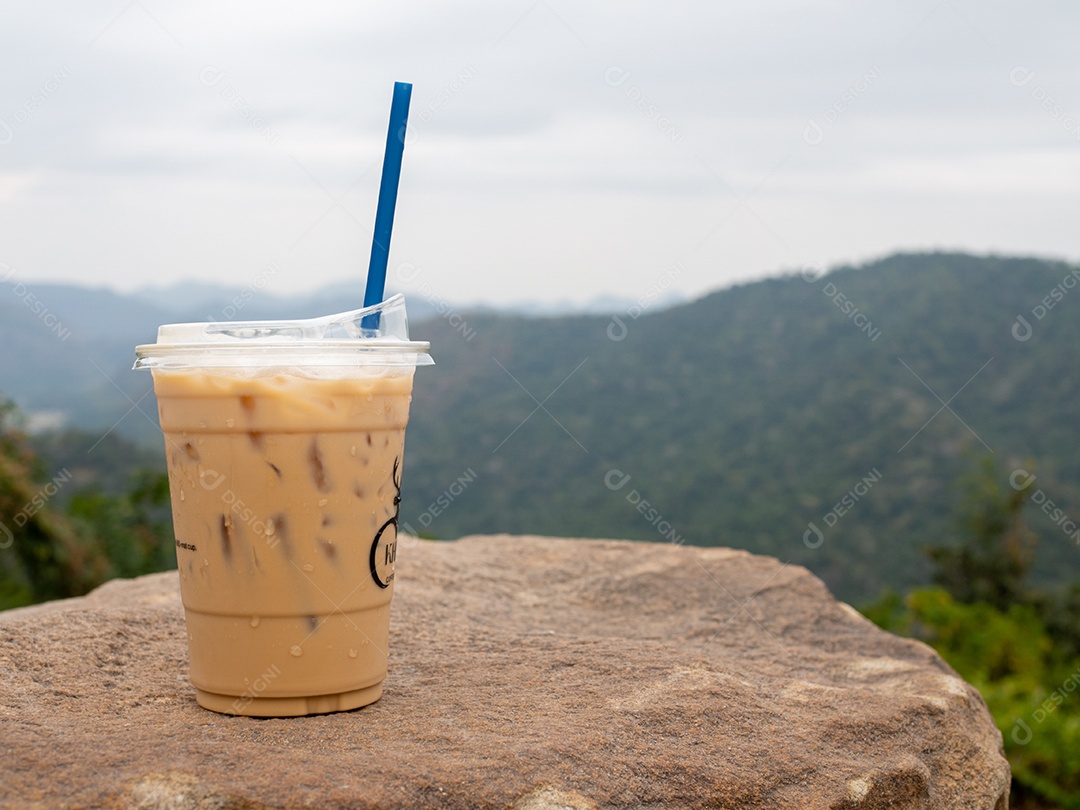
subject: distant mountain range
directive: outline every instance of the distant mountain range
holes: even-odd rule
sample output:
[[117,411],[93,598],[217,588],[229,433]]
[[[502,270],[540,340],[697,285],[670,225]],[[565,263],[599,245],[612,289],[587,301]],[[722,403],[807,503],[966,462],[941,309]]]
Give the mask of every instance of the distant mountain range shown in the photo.
[[[1080,338],[1080,270],[1063,262],[933,253],[896,255],[871,264],[751,283],[670,308],[540,317],[460,310],[461,318],[416,317],[420,308],[410,300],[415,336],[431,340],[437,365],[418,371],[407,447],[401,519],[405,527],[445,539],[476,531],[612,537],[746,548],[810,567],[844,597],[856,601],[925,581],[928,572],[921,548],[956,536],[959,479],[989,455],[1005,481],[1034,471],[1038,493],[1029,516],[1042,537],[1037,575],[1044,583],[1072,581],[1080,571],[1080,426],[1077,419],[1080,383],[1075,354]],[[158,323],[210,315],[222,300],[213,290],[163,291],[139,299],[77,288],[41,287],[33,291],[54,320],[0,287],[0,389],[29,409],[61,411],[79,425],[159,443],[149,376],[129,372],[133,344],[152,340]],[[341,291],[328,290],[321,299],[289,302],[288,313],[247,305],[241,317],[320,314],[340,308]]]
[[[156,308],[189,320],[267,319],[312,317],[355,308],[362,292],[357,282],[351,281],[326,285],[309,294],[298,296],[276,296],[252,286],[244,288],[230,288],[213,284],[186,282],[141,290],[131,296]],[[496,306],[489,304],[462,301],[444,302],[440,299],[429,300],[419,293],[407,293],[410,318],[415,323],[438,316],[437,301],[443,311],[451,309],[456,312],[494,312],[532,317],[554,317],[573,314],[605,314],[624,310],[634,304],[634,299],[612,295],[599,296],[583,303],[566,300],[551,302],[519,302]],[[651,308],[660,309],[682,303],[686,300],[669,291]]]
[[[0,283],[0,391],[28,413],[31,429],[55,428],[66,425],[90,429],[103,428],[123,419],[119,429],[135,437],[153,437],[157,430],[146,419],[133,426],[125,416],[150,388],[149,375],[130,373],[134,346],[154,341],[159,324],[190,321],[307,318],[355,308],[362,293],[352,281],[323,286],[306,295],[275,296],[255,284],[241,289],[206,283],[186,282],[124,294],[106,289],[59,284],[23,284],[16,279]],[[408,302],[410,320],[413,324],[450,312],[498,312],[526,317],[625,310],[634,301],[611,296],[580,304],[510,305],[501,309],[483,305],[467,306],[410,294]],[[670,295],[652,307],[657,310],[680,300]]]

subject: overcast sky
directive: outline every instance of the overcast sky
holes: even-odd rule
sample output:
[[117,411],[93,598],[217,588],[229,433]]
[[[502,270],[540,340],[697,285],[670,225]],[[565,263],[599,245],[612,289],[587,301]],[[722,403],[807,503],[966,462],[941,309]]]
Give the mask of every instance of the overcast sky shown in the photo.
[[570,2],[566,0],[384,3],[50,0],[4,6],[0,41],[0,270],[23,282],[64,280],[128,289],[192,279],[244,286],[259,278],[281,294],[355,276],[362,297],[393,81],[415,83],[391,259],[391,283],[458,301],[584,300],[606,293],[637,298],[663,281],[689,297],[739,281],[798,270],[803,264],[866,260],[899,249],[951,248],[1080,258],[1080,52],[1075,48],[1080,12],[1076,3],[909,0],[902,2]]

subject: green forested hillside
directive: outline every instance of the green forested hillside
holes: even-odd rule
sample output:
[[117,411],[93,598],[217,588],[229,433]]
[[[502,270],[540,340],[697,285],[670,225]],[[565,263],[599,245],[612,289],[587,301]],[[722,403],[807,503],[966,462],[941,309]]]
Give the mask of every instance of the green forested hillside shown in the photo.
[[[924,545],[947,543],[955,527],[953,482],[991,455],[1002,468],[1034,472],[1044,499],[1080,520],[1080,460],[1075,453],[1080,385],[1074,354],[1080,343],[1080,273],[1064,263],[945,254],[898,255],[860,268],[840,268],[820,278],[794,276],[721,291],[692,304],[636,318],[621,312],[621,324],[600,317],[528,320],[487,316],[467,319],[476,336],[467,341],[447,320],[422,323],[414,331],[432,342],[438,366],[418,372],[407,454],[402,519],[416,529],[440,537],[495,531],[620,537],[742,547],[809,566],[848,600],[871,599],[886,585],[904,589],[927,579]],[[1032,506],[1030,521],[1042,537],[1035,577],[1044,582],[1068,581],[1080,570],[1075,524]],[[1031,311],[1056,289],[1062,299],[1039,320]],[[1013,336],[1019,314],[1034,328],[1026,341]],[[834,509],[848,495],[850,508]]]
[[[1032,579],[1050,585],[1068,582],[1080,571],[1080,459],[1075,452],[1080,379],[1074,355],[1080,340],[1080,270],[1059,262],[953,254],[906,254],[816,277],[814,272],[739,286],[666,311],[656,307],[588,317],[526,318],[487,314],[429,320],[414,325],[414,334],[432,341],[436,367],[419,369],[408,441],[401,520],[415,531],[446,539],[478,531],[617,537],[742,547],[808,566],[851,602],[872,599],[887,585],[901,591],[926,582],[930,571],[922,547],[950,543],[956,526],[954,483],[989,457],[1001,471],[1036,475],[1028,517],[1041,538]],[[94,444],[108,429],[160,451],[147,375],[128,371],[135,341],[149,339],[144,315],[131,320],[139,333],[126,338],[118,325],[101,335],[70,318],[72,335],[63,340],[26,306],[6,299],[0,302],[0,389],[28,408],[63,408],[88,432],[83,451],[61,437],[37,437],[49,470],[71,469],[82,480],[94,465],[128,481],[111,443]],[[124,319],[119,309],[94,299],[115,323]]]

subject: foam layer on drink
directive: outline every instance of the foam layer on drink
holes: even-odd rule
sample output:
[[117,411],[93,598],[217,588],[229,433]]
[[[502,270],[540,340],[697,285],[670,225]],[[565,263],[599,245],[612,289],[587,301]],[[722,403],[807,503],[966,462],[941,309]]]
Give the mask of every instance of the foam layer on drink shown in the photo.
[[182,595],[188,623],[191,676],[202,705],[216,710],[248,714],[299,714],[355,707],[377,699],[385,676],[403,450],[414,368],[404,367],[335,377],[294,372],[208,371],[153,371],[160,418],[165,437]]

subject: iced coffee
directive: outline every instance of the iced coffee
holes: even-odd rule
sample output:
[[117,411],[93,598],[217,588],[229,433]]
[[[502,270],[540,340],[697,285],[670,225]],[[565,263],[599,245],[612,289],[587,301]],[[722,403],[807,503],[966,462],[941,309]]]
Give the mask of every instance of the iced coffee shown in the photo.
[[[426,344],[406,340],[403,309],[395,327],[397,301],[389,299],[376,330],[362,327],[372,321],[368,310],[293,326],[254,323],[208,325],[210,340],[192,343],[193,325],[162,329],[155,347],[142,347],[153,371],[161,425],[165,439],[181,590],[187,619],[191,679],[201,706],[221,712],[266,716],[298,715],[356,708],[379,699],[386,673],[390,602],[393,593],[404,442],[415,366],[429,362]],[[189,347],[186,355],[170,337]]]

